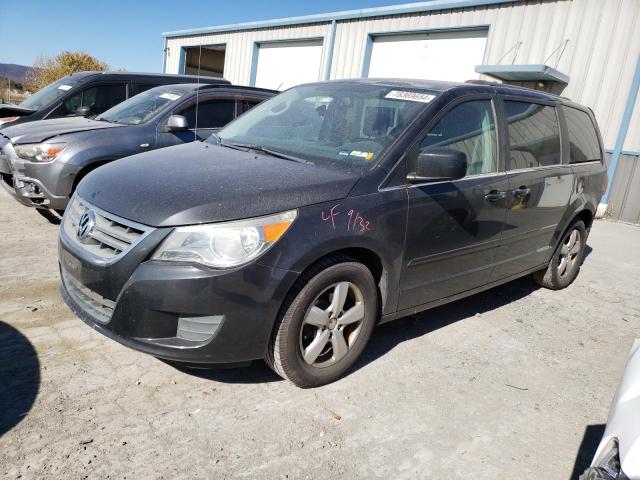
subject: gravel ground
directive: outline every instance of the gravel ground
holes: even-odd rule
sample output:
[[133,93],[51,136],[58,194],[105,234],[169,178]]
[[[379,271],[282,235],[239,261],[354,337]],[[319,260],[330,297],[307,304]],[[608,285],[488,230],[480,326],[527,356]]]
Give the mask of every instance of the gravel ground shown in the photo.
[[180,370],[106,339],[77,320],[59,298],[56,259],[57,228],[35,212],[15,204],[4,192],[0,194],[0,477],[13,478],[380,478],[569,479],[589,461],[606,421],[609,406],[633,339],[640,336],[640,227],[597,221],[589,240],[589,255],[575,284],[561,292],[538,289],[528,278],[379,328],[357,367],[345,378],[329,386],[303,391],[279,379],[261,361],[240,369],[197,371]]

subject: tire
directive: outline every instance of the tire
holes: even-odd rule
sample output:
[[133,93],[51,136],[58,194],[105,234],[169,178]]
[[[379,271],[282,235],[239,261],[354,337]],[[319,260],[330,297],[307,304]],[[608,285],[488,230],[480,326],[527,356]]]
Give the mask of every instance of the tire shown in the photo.
[[322,261],[300,277],[285,302],[279,319],[274,328],[267,355],[266,361],[277,374],[302,388],[316,387],[336,381],[351,367],[361,354],[368,342],[378,317],[378,291],[372,274],[366,266],[347,256],[334,256]]
[[586,229],[584,223],[580,220],[575,220],[566,231],[563,235],[562,239],[550,261],[548,267],[533,274],[534,281],[541,286],[550,289],[557,290],[565,288],[573,282],[578,275],[583,258],[587,235]]

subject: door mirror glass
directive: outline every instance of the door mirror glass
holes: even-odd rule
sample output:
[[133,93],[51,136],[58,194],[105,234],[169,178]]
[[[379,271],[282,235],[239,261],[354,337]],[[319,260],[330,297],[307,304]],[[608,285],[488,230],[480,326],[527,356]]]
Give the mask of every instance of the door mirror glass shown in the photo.
[[78,116],[85,117],[90,115],[91,113],[91,108],[88,106],[81,106],[75,110],[75,114]]
[[454,180],[462,178],[466,175],[467,167],[467,157],[463,152],[449,148],[441,147],[437,147],[424,150],[419,152],[415,165],[415,169],[407,175],[407,180],[412,183],[417,183],[439,181]]
[[187,120],[184,116],[180,115],[171,115],[168,120],[166,127],[166,131],[171,132],[179,131],[183,131],[188,129],[188,124]]

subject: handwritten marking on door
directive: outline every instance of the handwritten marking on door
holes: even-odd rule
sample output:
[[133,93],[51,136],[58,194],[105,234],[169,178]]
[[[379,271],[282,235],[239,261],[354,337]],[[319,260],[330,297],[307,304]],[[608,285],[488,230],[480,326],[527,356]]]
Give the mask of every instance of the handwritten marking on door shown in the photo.
[[347,210],[346,212],[339,208],[342,204],[336,204],[328,211],[321,211],[321,218],[323,222],[331,222],[331,226],[334,231],[341,228],[340,222],[336,220],[340,218],[347,218],[346,231],[361,232],[371,231],[373,228],[371,221],[363,217],[361,213],[352,209]]

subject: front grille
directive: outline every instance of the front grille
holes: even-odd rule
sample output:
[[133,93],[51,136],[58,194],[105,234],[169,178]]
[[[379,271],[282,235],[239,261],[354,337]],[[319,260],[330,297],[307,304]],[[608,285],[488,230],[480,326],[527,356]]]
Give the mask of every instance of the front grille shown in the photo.
[[[67,208],[63,222],[63,229],[68,240],[85,250],[98,259],[104,261],[111,261],[126,253],[152,230],[148,227],[125,220],[96,208],[87,202],[75,196]],[[93,211],[93,227],[86,232],[85,238],[80,239],[78,233],[78,227],[83,214],[89,211]]]
[[105,324],[110,321],[115,306],[115,302],[103,297],[97,293],[82,284],[62,268],[61,274],[64,285],[69,296],[86,312],[91,315],[94,319],[100,323]]

